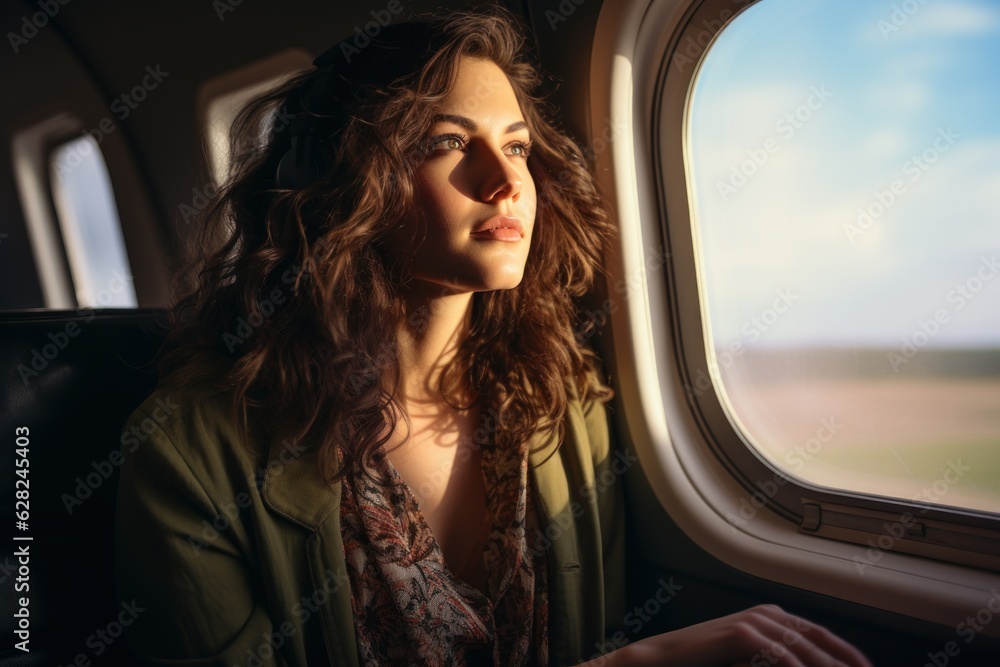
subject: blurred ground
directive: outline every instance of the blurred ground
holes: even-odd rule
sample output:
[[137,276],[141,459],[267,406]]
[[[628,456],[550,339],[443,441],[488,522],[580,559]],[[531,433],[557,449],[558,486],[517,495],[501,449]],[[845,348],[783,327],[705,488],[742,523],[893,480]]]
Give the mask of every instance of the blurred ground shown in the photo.
[[768,373],[753,372],[764,361],[749,354],[722,374],[732,411],[747,437],[764,455],[785,470],[815,484],[875,494],[1000,512],[1000,376],[989,374],[983,377],[875,375],[851,378],[848,370],[840,377],[819,377],[808,372],[776,371],[772,363]]

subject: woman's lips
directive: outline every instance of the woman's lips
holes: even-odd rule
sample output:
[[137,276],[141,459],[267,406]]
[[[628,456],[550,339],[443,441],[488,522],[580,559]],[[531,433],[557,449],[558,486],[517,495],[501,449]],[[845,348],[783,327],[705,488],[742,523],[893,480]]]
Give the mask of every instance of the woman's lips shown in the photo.
[[476,226],[470,235],[475,238],[504,241],[518,241],[522,239],[523,235],[523,228],[521,222],[518,218],[510,216],[498,215],[486,220]]
[[503,241],[518,241],[522,239],[522,234],[515,229],[507,227],[496,228],[477,232],[470,233],[473,238]]

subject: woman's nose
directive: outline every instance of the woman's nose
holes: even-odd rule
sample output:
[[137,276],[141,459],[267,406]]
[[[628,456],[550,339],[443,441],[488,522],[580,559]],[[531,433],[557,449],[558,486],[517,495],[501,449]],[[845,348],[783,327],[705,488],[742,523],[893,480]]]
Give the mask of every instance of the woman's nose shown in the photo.
[[509,198],[516,202],[520,195],[523,183],[521,175],[509,161],[507,156],[501,151],[490,150],[487,154],[482,156],[483,161],[480,188],[480,195],[483,201],[496,201]]

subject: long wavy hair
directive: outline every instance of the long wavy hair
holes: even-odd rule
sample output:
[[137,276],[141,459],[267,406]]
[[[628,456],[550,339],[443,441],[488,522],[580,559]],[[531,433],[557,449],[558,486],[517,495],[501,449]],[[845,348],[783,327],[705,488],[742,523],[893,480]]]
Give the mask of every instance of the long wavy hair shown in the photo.
[[469,391],[490,423],[488,446],[515,447],[527,441],[540,429],[555,429],[561,445],[569,398],[610,400],[614,392],[600,381],[595,356],[584,344],[594,323],[580,317],[580,298],[590,289],[611,230],[610,215],[579,147],[553,123],[553,109],[537,94],[542,78],[524,55],[523,28],[506,10],[494,9],[433,17],[430,22],[436,45],[418,68],[388,85],[351,87],[365,91],[346,109],[314,113],[323,133],[337,135],[331,164],[316,180],[299,188],[275,184],[276,169],[291,145],[287,109],[307,109],[317,70],[295,76],[276,90],[251,102],[239,115],[231,132],[231,172],[202,214],[202,229],[193,246],[194,258],[182,273],[189,277],[170,313],[171,329],[160,368],[163,384],[184,387],[202,381],[232,390],[232,414],[245,447],[252,413],[269,433],[317,458],[325,479],[332,485],[358,466],[366,473],[395,429],[401,405],[395,392],[383,379],[400,376],[395,333],[403,323],[420,327],[422,312],[405,312],[401,279],[393,274],[382,248],[384,237],[414,209],[414,178],[436,107],[453,85],[461,56],[488,59],[503,69],[513,87],[534,143],[527,163],[538,193],[536,222],[522,282],[513,289],[473,293],[470,331],[442,376],[439,389],[450,403]]

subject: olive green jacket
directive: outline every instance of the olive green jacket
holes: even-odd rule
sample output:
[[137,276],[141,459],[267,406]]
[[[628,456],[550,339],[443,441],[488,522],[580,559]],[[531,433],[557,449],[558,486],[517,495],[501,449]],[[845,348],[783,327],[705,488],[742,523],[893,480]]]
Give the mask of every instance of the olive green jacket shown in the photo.
[[[119,599],[132,601],[142,610],[126,631],[126,639],[141,665],[312,667],[327,665],[360,666],[340,522],[340,485],[324,484],[316,462],[277,442],[269,443],[267,462],[249,455],[238,443],[228,412],[228,392],[171,394],[160,388],[137,408],[123,429],[121,449],[123,455],[116,518],[116,583]],[[566,438],[558,453],[542,464],[556,443],[553,434],[539,434],[531,444],[531,478],[538,495],[538,516],[551,543],[529,544],[545,548],[550,576],[549,664],[570,666],[599,655],[607,637],[622,627],[624,612],[624,500],[603,403],[574,400],[568,406]]]

